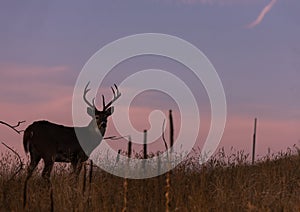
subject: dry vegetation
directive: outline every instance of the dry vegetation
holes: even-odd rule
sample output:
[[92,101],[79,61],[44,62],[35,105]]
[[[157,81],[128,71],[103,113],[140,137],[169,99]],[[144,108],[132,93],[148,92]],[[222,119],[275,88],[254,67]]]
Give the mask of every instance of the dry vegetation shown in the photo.
[[[170,211],[300,211],[300,156],[299,151],[293,152],[289,150],[285,153],[281,153],[263,158],[254,165],[249,165],[247,156],[243,152],[231,153],[228,157],[222,149],[214,158],[204,165],[200,166],[196,157],[190,159],[181,164],[170,173],[170,189],[168,195],[170,199]],[[51,211],[51,207],[56,211],[122,211],[124,207],[124,200],[127,200],[126,207],[127,211],[166,211],[166,175],[144,180],[127,180],[117,177],[100,170],[93,170],[91,182],[89,184],[89,167],[86,168],[86,178],[83,170],[77,182],[69,173],[69,169],[64,165],[57,167],[51,178],[53,193],[51,202],[50,187],[36,172],[28,182],[27,197],[27,205],[23,210],[23,195],[25,176],[24,170],[13,178],[11,178],[18,166],[16,158],[8,154],[1,156],[0,165],[0,211]],[[127,196],[124,195],[124,184],[127,191]]]

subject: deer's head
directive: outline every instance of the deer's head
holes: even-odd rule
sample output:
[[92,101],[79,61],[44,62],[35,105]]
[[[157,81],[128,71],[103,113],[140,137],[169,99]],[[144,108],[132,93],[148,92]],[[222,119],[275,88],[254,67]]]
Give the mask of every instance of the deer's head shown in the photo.
[[88,87],[89,83],[88,83],[85,88],[83,96],[84,101],[85,101],[88,106],[87,109],[87,113],[94,119],[90,122],[93,124],[95,122],[102,135],[104,135],[106,129],[108,117],[112,115],[114,111],[114,107],[110,105],[114,102],[121,96],[121,94],[118,89],[118,88],[114,83],[114,87],[111,87],[113,94],[113,99],[107,104],[105,103],[105,99],[104,95],[102,95],[103,109],[99,111],[95,105],[95,98],[93,98],[92,103],[92,104],[86,99],[86,95],[90,90]]

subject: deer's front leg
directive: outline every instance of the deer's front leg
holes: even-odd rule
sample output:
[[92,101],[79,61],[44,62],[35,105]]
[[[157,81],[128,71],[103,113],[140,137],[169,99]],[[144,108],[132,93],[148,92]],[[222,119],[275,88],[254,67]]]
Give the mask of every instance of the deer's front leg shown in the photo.
[[53,160],[45,160],[44,158],[44,161],[45,165],[43,170],[42,173],[42,177],[48,181],[50,181],[50,176],[52,168],[53,168],[54,162]]
[[82,161],[79,159],[72,161],[71,164],[73,169],[73,173],[77,176],[75,177],[78,177],[81,171],[82,165]]

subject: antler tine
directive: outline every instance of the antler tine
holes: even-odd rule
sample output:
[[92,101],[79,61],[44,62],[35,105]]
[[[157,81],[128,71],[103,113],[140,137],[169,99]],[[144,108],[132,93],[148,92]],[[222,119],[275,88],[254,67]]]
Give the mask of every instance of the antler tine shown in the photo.
[[118,99],[121,94],[118,89],[117,85],[115,83],[114,85],[117,92],[116,96]]
[[113,95],[115,98],[115,92],[113,88],[114,87],[111,87],[112,93],[113,91]]
[[85,87],[84,91],[83,98],[87,105],[93,108],[94,106],[95,108],[94,102],[94,98],[93,101],[93,105],[86,99],[86,95],[90,90],[88,87],[90,83],[90,80]]
[[[104,111],[109,107],[110,107],[112,103],[118,99],[121,95],[121,93],[120,93],[116,84],[114,84],[114,87],[111,87],[113,94],[113,98],[106,106],[105,103],[104,97],[102,94],[103,102],[103,111]],[[114,88],[115,86],[115,90]]]
[[103,107],[103,112],[105,109],[105,99],[104,95],[102,95],[102,99]]
[[117,96],[120,96],[121,94],[118,89],[118,87],[114,84],[117,91]]
[[93,98],[92,103],[94,108],[96,108],[95,103],[95,98]]
[[114,84],[115,87],[118,95],[121,95],[116,84]]

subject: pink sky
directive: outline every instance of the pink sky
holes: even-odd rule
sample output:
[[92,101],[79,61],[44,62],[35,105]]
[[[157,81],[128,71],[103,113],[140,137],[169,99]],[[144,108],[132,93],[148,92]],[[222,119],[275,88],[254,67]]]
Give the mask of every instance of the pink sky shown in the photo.
[[[0,70],[5,79],[1,81],[1,91],[7,93],[2,96],[1,110],[2,108],[1,120],[9,123],[13,125],[22,120],[26,120],[26,123],[22,124],[18,129],[24,129],[31,123],[36,120],[48,120],[53,122],[70,126],[72,125],[72,118],[71,109],[73,90],[72,86],[68,86],[60,84],[53,85],[53,82],[62,75],[71,73],[69,68],[64,66],[50,67],[42,67],[11,65],[0,65]],[[269,148],[274,152],[280,151],[299,143],[299,128],[300,121],[295,119],[278,119],[272,118],[258,119],[257,144],[257,154],[261,155],[265,155]],[[227,118],[227,122],[223,137],[219,147],[224,147],[228,150],[233,147],[238,150],[251,151],[253,130],[253,117],[241,114],[229,114]],[[148,115],[154,109],[158,107],[150,108],[143,104],[132,107],[130,111],[131,120],[134,127],[142,133],[144,129],[149,129]],[[1,141],[10,145],[23,155],[22,136],[17,134],[5,126],[0,126]],[[196,143],[195,148],[201,147],[207,135],[210,123],[209,113],[201,114],[201,123],[200,134]],[[122,140],[111,144],[116,148],[126,150],[127,143]],[[175,129],[179,130],[180,117],[179,117],[178,110],[174,110]],[[113,123],[110,122],[106,136],[118,135],[113,126]],[[153,151],[165,149],[160,139],[156,144],[151,147]],[[99,95],[102,91],[106,96],[111,96],[109,89],[99,89]],[[143,103],[147,104],[147,100],[140,96],[139,104]],[[168,108],[165,104],[163,112],[167,115]],[[122,95],[126,95],[126,87],[122,91]],[[174,109],[175,105],[170,102],[169,106]],[[48,84],[42,79],[51,79]],[[35,79],[41,79],[42,83]],[[21,98],[23,103],[19,104]],[[137,147],[136,151],[141,149]],[[30,100],[26,101],[27,97]]]
[[[13,124],[26,119],[23,129],[34,121],[44,119],[61,124],[72,125],[72,102],[73,88],[80,71],[88,59],[103,46],[112,41],[128,35],[146,32],[156,32],[174,35],[190,42],[203,51],[215,67],[222,81],[227,99],[228,110],[227,123],[220,146],[228,149],[232,146],[237,149],[251,151],[254,117],[258,117],[257,150],[258,155],[264,155],[269,148],[274,152],[280,151],[299,143],[300,113],[300,88],[299,84],[300,72],[299,53],[300,21],[299,11],[300,5],[298,0],[281,1],[253,0],[190,0],[167,0],[149,1],[134,0],[130,1],[104,1],[87,4],[81,1],[40,3],[32,2],[16,4],[8,0],[0,9],[0,26],[2,30],[0,38],[0,89],[1,107],[0,120]],[[204,90],[199,87],[193,76],[184,72],[185,68],[171,61],[160,59],[139,57],[123,63],[114,69],[98,92],[98,104],[103,92],[108,98],[112,95],[108,87],[115,83],[120,83],[126,76],[143,69],[156,68],[171,70],[184,80],[189,82],[199,104],[202,124],[197,145],[201,146],[207,134],[210,121],[209,101]],[[132,122],[139,131],[148,127],[147,115],[151,109],[160,106],[164,112],[177,106],[168,98],[156,94],[150,98],[148,93],[148,99],[139,96],[132,109]],[[0,126],[0,140],[15,148],[23,155],[22,137],[5,126]],[[110,123],[107,135],[114,135],[115,133]],[[253,23],[251,29],[245,28],[248,23]],[[121,94],[126,96],[126,87]],[[177,2],[189,3],[183,5]]]

